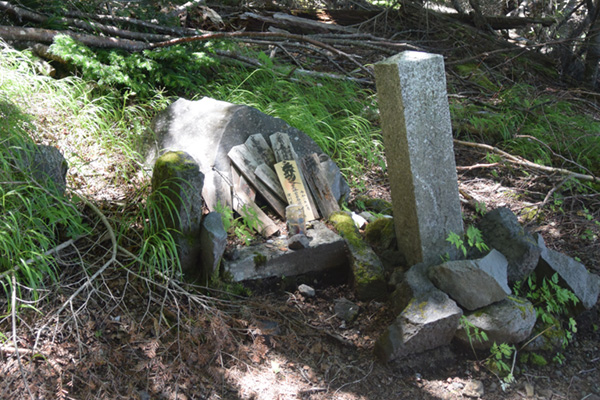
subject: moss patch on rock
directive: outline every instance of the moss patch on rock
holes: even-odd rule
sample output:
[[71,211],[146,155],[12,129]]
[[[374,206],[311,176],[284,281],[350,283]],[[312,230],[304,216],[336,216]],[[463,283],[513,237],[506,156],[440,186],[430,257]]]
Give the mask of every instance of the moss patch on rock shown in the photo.
[[394,224],[394,220],[391,218],[380,218],[366,225],[364,234],[366,242],[377,249],[384,250],[391,249],[396,242],[396,236]]
[[328,218],[338,232],[346,241],[352,256],[351,270],[352,269],[353,284],[357,295],[360,300],[383,299],[387,294],[387,285],[384,274],[384,268],[378,257],[374,252],[363,240],[350,215],[340,211],[333,214]]

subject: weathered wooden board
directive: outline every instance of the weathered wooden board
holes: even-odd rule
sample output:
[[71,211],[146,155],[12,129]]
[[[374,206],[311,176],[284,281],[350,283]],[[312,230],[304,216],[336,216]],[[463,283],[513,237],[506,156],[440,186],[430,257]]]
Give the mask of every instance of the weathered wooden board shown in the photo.
[[277,163],[287,160],[297,160],[297,155],[292,145],[288,135],[284,133],[278,132],[270,136],[271,145],[274,153],[275,158]]
[[258,163],[247,149],[245,145],[241,145],[235,146],[229,151],[228,155],[230,159],[248,181],[265,199],[277,214],[283,219],[285,218],[285,210],[286,204],[275,195],[270,190],[265,184],[256,177],[255,171],[258,166]]
[[308,199],[309,193],[301,178],[299,168],[294,160],[285,160],[274,165],[289,204],[297,204],[302,206],[304,210],[305,221],[311,221],[316,219]]
[[256,134],[249,136],[245,143],[247,148],[258,162],[259,164],[264,163],[268,166],[272,166],[276,163],[275,156],[273,151],[265,139],[262,134]]
[[279,180],[276,174],[267,164],[263,163],[257,167],[255,171],[256,177],[260,180],[271,189],[273,193],[277,195],[282,201],[287,201],[287,199]]
[[300,167],[306,179],[307,183],[322,214],[326,219],[333,213],[340,210],[339,206],[333,194],[329,183],[325,174],[320,165],[320,161],[318,155],[314,153],[303,157],[300,161]]
[[236,193],[242,191],[253,201],[255,201],[256,193],[254,189],[234,166],[232,164],[231,169],[233,189]]
[[255,230],[262,236],[267,238],[277,233],[279,230],[278,226],[256,205],[256,203],[249,198],[244,191],[236,192],[234,188],[233,198],[234,208],[236,212],[244,217],[251,218],[257,218],[259,222],[259,226]]
[[[298,157],[287,134],[278,132],[270,136],[271,145],[276,159],[278,163],[287,160],[293,160],[298,162]],[[311,212],[315,220],[320,217],[317,207],[311,193],[308,191],[306,192],[310,206]],[[300,172],[300,177],[304,186],[307,187],[306,181],[301,170]]]

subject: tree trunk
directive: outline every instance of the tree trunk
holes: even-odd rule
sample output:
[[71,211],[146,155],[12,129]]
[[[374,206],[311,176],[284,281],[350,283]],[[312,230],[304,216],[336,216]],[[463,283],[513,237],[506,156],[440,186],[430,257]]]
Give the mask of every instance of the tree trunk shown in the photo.
[[599,14],[600,0],[596,0],[594,6],[589,9],[591,20],[591,24],[586,36],[585,45],[585,52],[586,56],[585,59],[584,82],[594,88],[596,85],[600,60],[600,21]]

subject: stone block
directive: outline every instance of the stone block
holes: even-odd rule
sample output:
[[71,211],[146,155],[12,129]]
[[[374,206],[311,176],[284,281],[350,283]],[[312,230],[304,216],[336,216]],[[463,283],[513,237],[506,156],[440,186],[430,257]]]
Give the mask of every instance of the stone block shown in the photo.
[[177,244],[178,253],[183,273],[195,276],[200,272],[201,254],[200,233],[203,211],[203,200],[201,194],[204,180],[204,176],[200,171],[198,165],[190,155],[182,151],[167,152],[156,160],[152,176],[152,195],[158,210],[156,223],[164,228],[170,229]]
[[231,260],[223,260],[224,272],[237,282],[273,277],[291,276],[337,268],[345,267],[349,265],[348,251],[345,241],[338,235],[330,230],[322,222],[314,221],[312,229],[307,229],[307,236],[311,239],[307,248],[295,251],[288,248],[286,239],[278,239],[273,242],[239,248],[235,252]]

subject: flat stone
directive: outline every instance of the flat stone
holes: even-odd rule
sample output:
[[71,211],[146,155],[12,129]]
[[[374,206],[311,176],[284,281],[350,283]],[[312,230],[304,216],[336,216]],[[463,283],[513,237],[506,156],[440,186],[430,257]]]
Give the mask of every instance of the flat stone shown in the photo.
[[549,279],[556,273],[558,273],[561,285],[571,290],[580,301],[582,306],[586,309],[590,309],[597,303],[600,292],[600,277],[588,271],[584,265],[572,258],[564,254],[547,248],[541,235],[537,235],[537,242],[541,252],[537,268],[536,273],[540,278],[545,277]]
[[446,82],[443,56],[413,51],[406,51],[374,64],[384,142],[387,160],[398,246],[410,266],[422,262],[433,265],[438,263],[442,255],[450,254],[452,259],[457,252],[446,239],[451,232],[462,233],[463,228],[453,148],[452,130],[446,88]]
[[239,248],[235,252],[232,260],[224,260],[224,271],[230,275],[235,282],[273,277],[292,276],[335,268],[349,267],[346,242],[338,235],[330,230],[322,223],[318,221],[313,221],[313,228],[307,230],[307,236],[312,239],[308,247],[297,251],[291,250],[287,247],[287,240],[279,238],[267,243]]
[[436,266],[431,267],[428,274],[432,282],[441,290],[445,292],[462,307],[468,310],[474,310],[505,299],[511,292],[507,284],[507,262],[503,255],[496,250],[492,250],[485,258],[477,260],[464,260],[452,261]]

